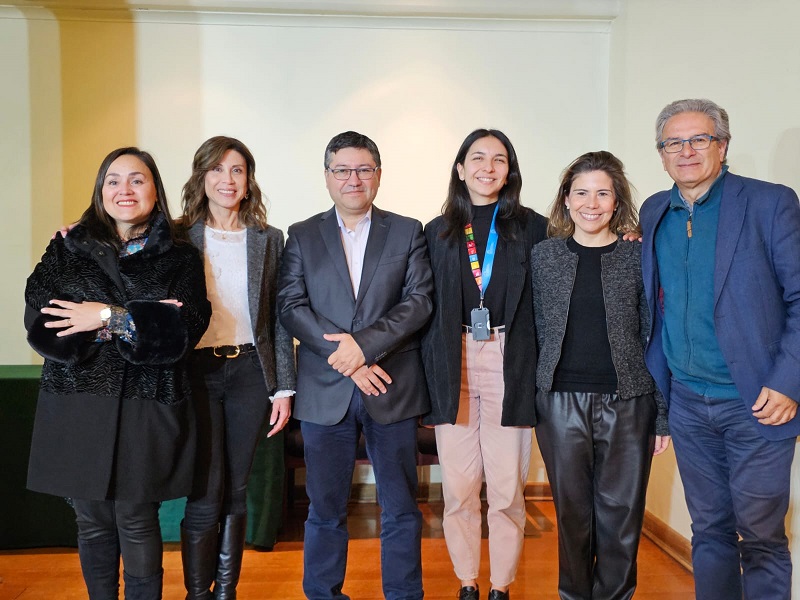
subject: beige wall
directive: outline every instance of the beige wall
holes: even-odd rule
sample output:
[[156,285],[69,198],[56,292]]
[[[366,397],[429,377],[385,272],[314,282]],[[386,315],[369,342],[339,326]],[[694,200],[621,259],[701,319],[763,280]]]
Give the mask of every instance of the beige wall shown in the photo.
[[22,292],[24,281],[31,269],[30,235],[33,219],[31,204],[31,167],[30,163],[31,143],[28,127],[31,110],[31,100],[29,92],[29,76],[27,56],[28,36],[24,22],[20,20],[0,19],[0,70],[6,82],[0,95],[0,129],[3,133],[0,143],[0,159],[7,181],[7,193],[2,195],[3,213],[8,216],[0,221],[0,256],[4,257],[2,271],[5,283],[0,290],[0,336],[9,347],[4,356],[5,362],[28,364],[31,354],[20,332],[23,312]]
[[[630,0],[622,4],[622,12],[613,24],[609,90],[609,148],[624,159],[630,175],[642,198],[671,184],[654,149],[654,120],[661,108],[672,100],[689,97],[707,97],[721,104],[730,114],[732,136],[728,160],[732,172],[785,184],[800,191],[800,112],[796,109],[800,92],[800,54],[797,50],[796,24],[800,21],[800,5],[794,0],[769,0],[757,3],[739,0],[674,1]],[[672,452],[656,459],[648,497],[648,509],[687,537],[691,536],[689,520]],[[794,460],[793,497],[787,522],[794,556],[800,556],[800,460]],[[800,569],[795,569],[793,598],[800,598]]]
[[0,7],[0,55],[20,82],[0,98],[0,113],[14,135],[3,135],[0,148],[16,166],[12,213],[25,218],[5,222],[10,234],[0,243],[20,246],[6,255],[18,256],[1,297],[0,325],[9,342],[0,347],[0,364],[26,363],[37,359],[26,347],[21,321],[24,280],[44,249],[56,224],[76,219],[87,206],[97,166],[107,150],[134,143],[154,152],[175,211],[194,150],[208,136],[220,134],[236,135],[251,147],[257,159],[259,180],[270,199],[270,221],[282,228],[330,206],[322,175],[322,152],[331,135],[350,128],[368,133],[381,147],[384,165],[379,205],[427,221],[438,213],[444,197],[451,160],[464,136],[475,127],[488,126],[504,129],[516,145],[525,178],[522,201],[544,212],[563,166],[586,149],[606,146],[610,20],[602,19],[573,20],[291,16],[205,12],[35,11]]

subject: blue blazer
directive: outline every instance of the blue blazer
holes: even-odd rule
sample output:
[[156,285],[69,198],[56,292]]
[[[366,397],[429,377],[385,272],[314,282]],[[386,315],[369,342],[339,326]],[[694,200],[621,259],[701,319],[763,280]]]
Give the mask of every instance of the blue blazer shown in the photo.
[[[749,413],[762,387],[769,387],[800,402],[800,205],[795,191],[785,186],[742,177],[728,173],[724,178],[719,220],[714,277],[714,320],[719,346],[744,404]],[[643,231],[642,271],[652,324],[645,356],[647,364],[666,400],[670,399],[670,375],[662,344],[663,306],[655,248],[655,232],[670,203],[670,191],[662,191],[647,199],[640,210],[640,220]],[[800,410],[794,419],[780,426],[763,425],[752,419],[764,437],[773,441],[800,435]]]

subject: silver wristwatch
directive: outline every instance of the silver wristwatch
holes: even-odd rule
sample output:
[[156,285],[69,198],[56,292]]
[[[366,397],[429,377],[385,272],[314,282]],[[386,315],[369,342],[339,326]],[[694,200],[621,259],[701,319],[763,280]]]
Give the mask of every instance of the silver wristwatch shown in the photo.
[[112,310],[110,306],[105,306],[100,312],[100,316],[101,322],[103,327],[108,327],[112,314]]

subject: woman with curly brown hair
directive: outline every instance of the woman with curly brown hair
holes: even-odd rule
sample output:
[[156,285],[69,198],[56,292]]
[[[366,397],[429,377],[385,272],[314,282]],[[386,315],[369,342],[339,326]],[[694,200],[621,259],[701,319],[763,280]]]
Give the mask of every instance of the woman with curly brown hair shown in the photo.
[[190,368],[193,395],[198,408],[198,426],[201,440],[195,489],[188,499],[181,531],[181,543],[187,599],[234,599],[240,572],[246,532],[246,489],[256,447],[268,416],[272,444],[281,443],[273,437],[289,422],[295,378],[292,340],[277,320],[275,302],[277,274],[284,243],[283,232],[267,224],[262,192],[255,179],[255,161],[249,149],[237,139],[217,135],[203,143],[195,154],[191,175],[183,189],[183,225],[203,258],[209,297],[213,310],[210,326],[191,355]]
[[553,494],[559,536],[559,597],[566,600],[619,600],[632,598],[636,585],[636,560],[644,513],[646,489],[653,455],[663,452],[669,444],[666,405],[644,363],[644,348],[650,320],[641,273],[641,243],[622,239],[622,233],[638,229],[637,213],[622,163],[608,151],[580,155],[564,172],[550,214],[548,238],[530,252],[534,308],[539,355],[536,376],[536,434]]

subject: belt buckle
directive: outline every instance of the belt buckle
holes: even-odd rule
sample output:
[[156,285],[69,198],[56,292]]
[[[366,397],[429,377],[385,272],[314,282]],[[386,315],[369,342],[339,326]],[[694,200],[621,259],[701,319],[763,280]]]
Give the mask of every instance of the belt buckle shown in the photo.
[[226,346],[218,346],[213,348],[213,353],[215,357],[223,357],[228,359],[232,359],[238,357],[240,353],[240,350],[239,346],[233,346],[234,352],[229,354],[219,354],[217,350]]

